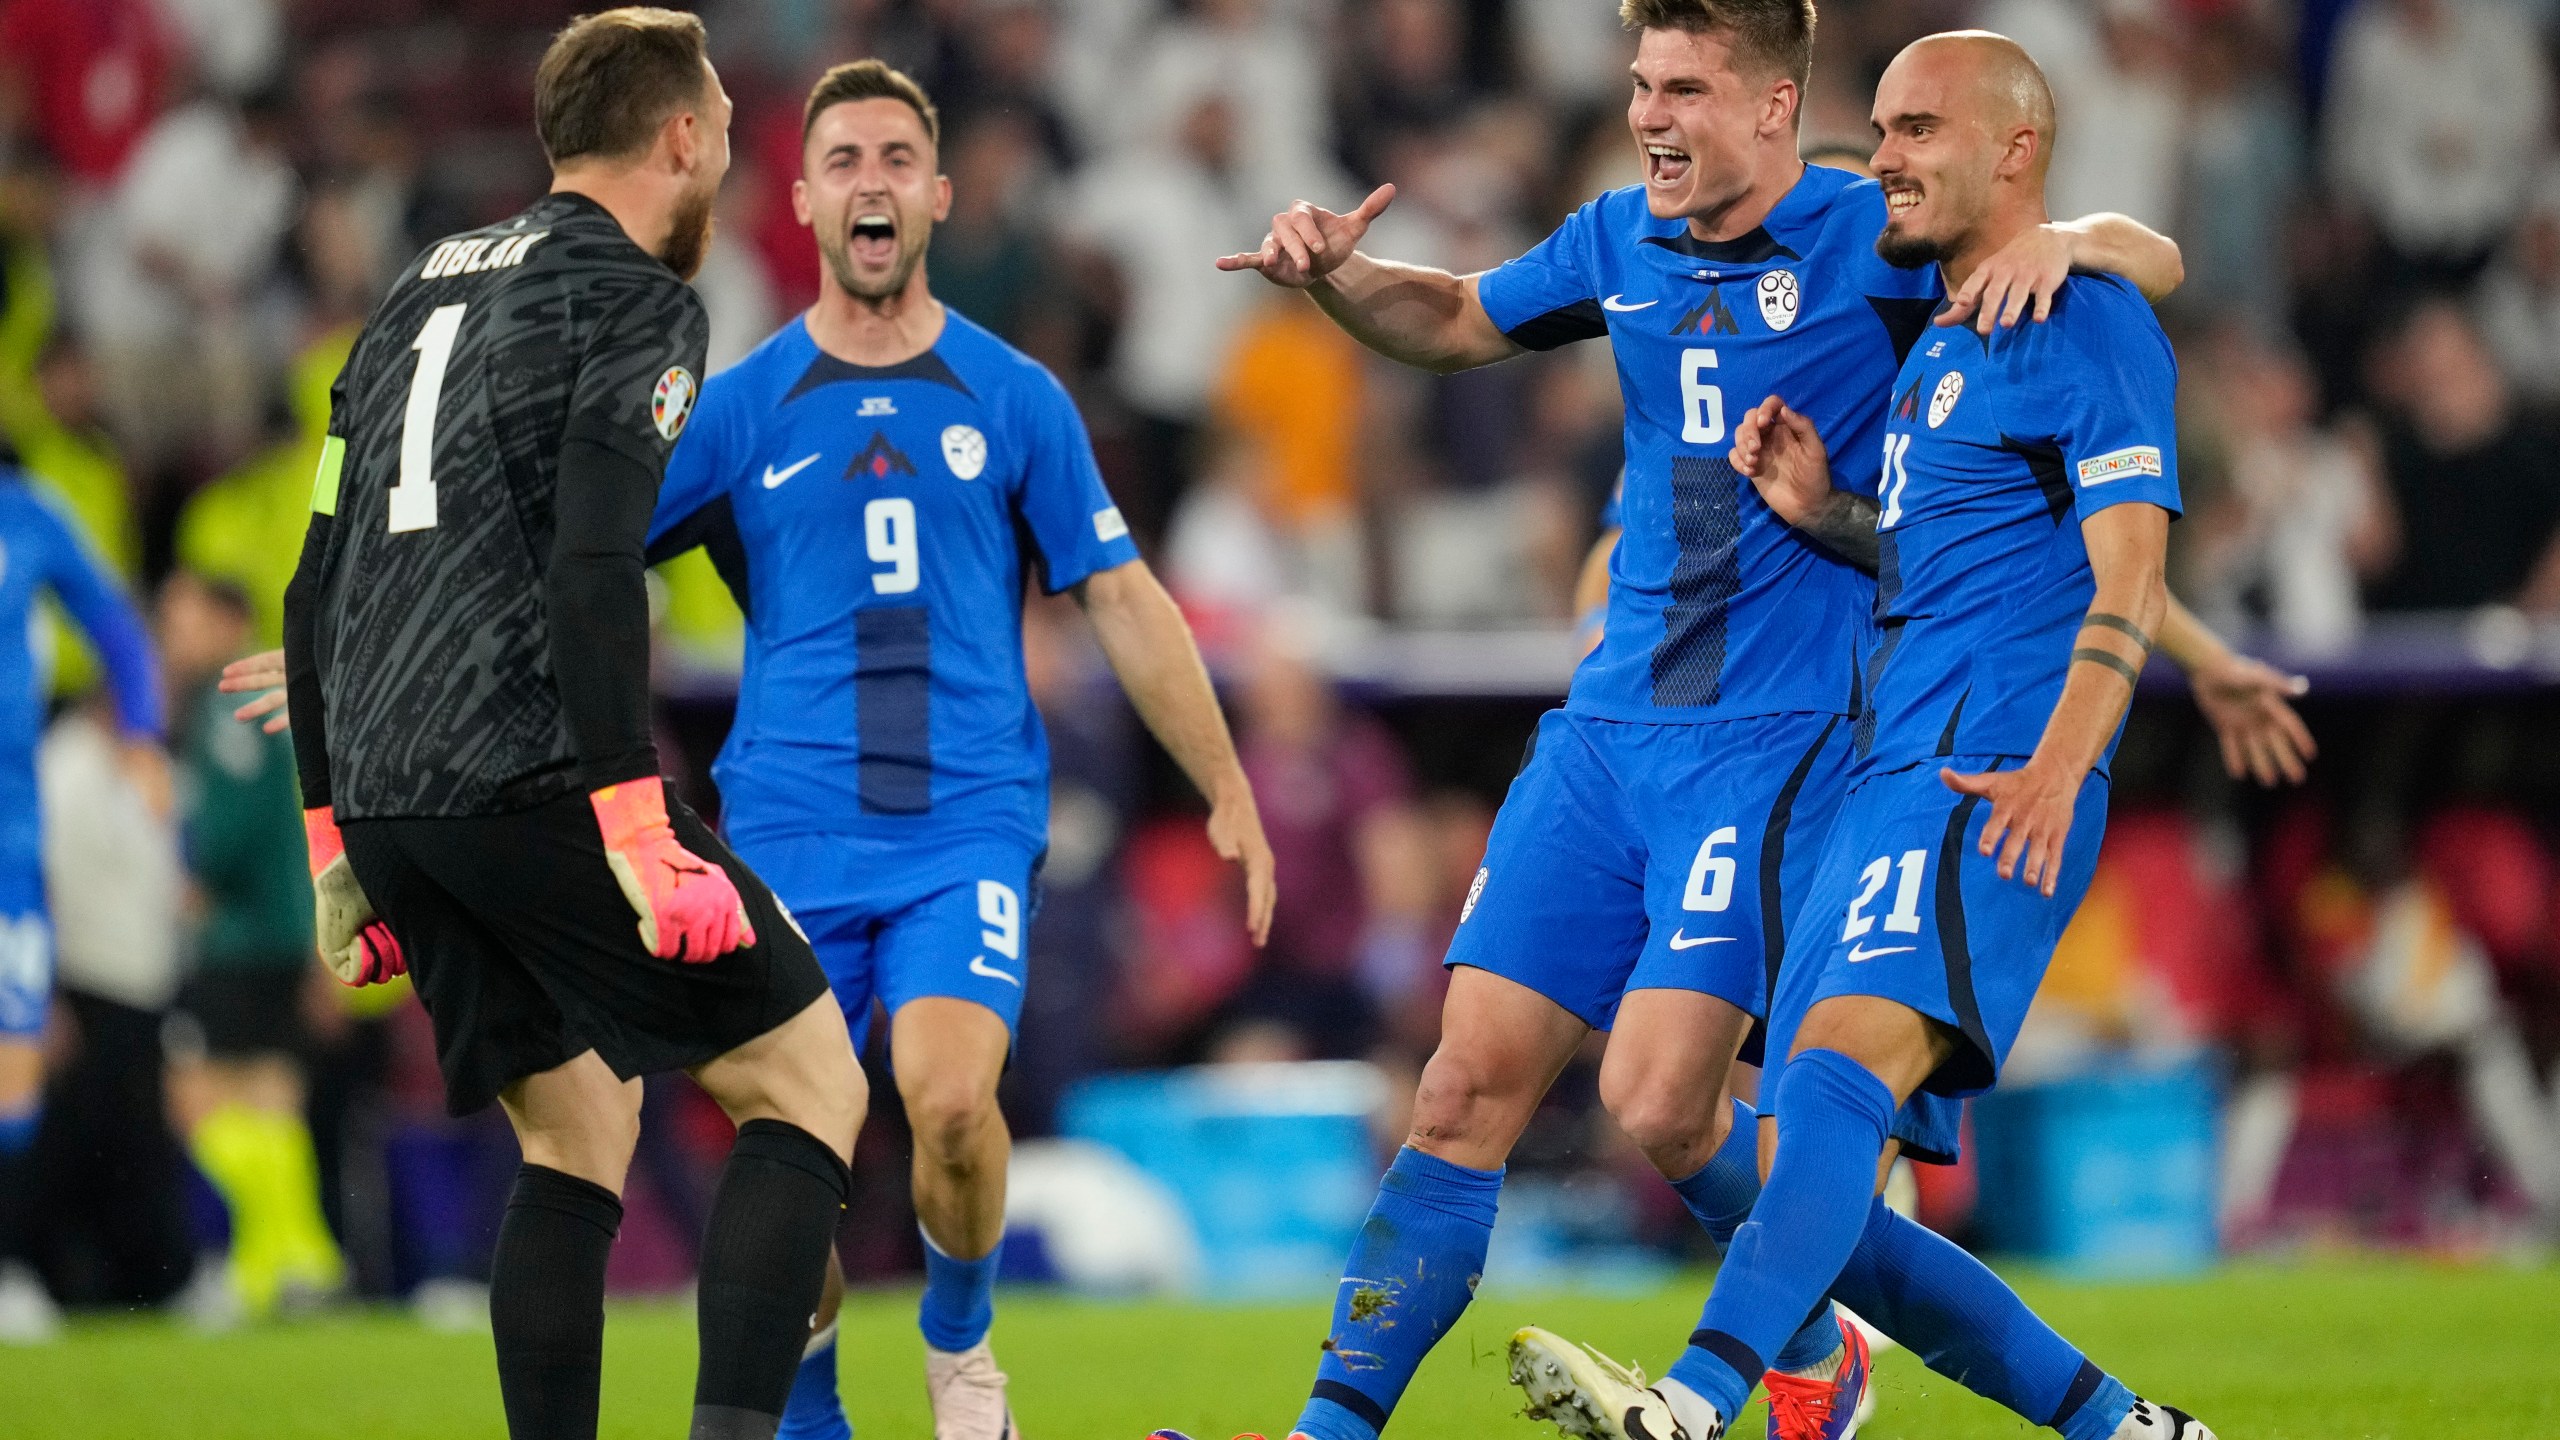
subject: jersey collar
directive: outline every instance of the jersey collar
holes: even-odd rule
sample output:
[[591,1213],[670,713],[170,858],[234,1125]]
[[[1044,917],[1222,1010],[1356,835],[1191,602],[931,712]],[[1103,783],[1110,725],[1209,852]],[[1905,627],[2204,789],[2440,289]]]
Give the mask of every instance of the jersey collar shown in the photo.
[[813,357],[781,402],[787,404],[819,388],[838,382],[860,382],[877,383],[899,380],[914,380],[943,385],[975,400],[974,393],[941,357],[939,340],[931,349],[889,366],[864,366],[847,361],[823,351],[808,333],[804,316],[793,321]]
[[1761,226],[1726,241],[1700,241],[1690,234],[1685,221],[1680,221],[1671,235],[1645,237],[1642,244],[1657,246],[1686,257],[1729,266],[1758,265],[1774,260],[1801,261],[1801,253],[1777,238],[1773,231],[1793,233],[1801,220],[1819,209],[1840,187],[1845,174],[1807,164],[1797,180],[1775,204]]

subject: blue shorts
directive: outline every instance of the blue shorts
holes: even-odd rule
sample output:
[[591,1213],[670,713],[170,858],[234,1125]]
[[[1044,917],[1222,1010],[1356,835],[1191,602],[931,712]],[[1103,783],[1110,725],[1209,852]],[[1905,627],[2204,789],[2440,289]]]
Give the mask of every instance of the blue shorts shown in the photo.
[[1821,841],[1837,807],[1849,765],[1849,726],[1837,715],[1798,713],[1693,724],[1622,723],[1558,710],[1542,716],[1527,759],[1503,803],[1444,963],[1486,970],[1534,990],[1596,1029],[1609,1029],[1625,992],[1647,988],[1683,989],[1717,996],[1754,1016],[1763,1014],[1771,980],[1786,949],[1783,920],[1810,881]]
[[841,835],[731,836],[732,848],[764,879],[808,938],[844,1013],[858,1051],[865,1043],[875,997],[893,1015],[911,1000],[931,996],[973,1001],[994,1012],[1012,1030],[1020,1018],[1028,960],[1026,938],[1036,905],[1041,849],[1015,838],[981,832],[943,844],[921,845]]
[[1798,911],[1769,1019],[1768,1055],[1783,1058],[1810,1007],[1836,995],[1865,995],[1894,1000],[1957,1030],[1962,1038],[1955,1053],[1907,1103],[1896,1133],[1915,1157],[1950,1160],[1956,1155],[1961,1099],[1992,1087],[2066,927],[2092,881],[2105,824],[2109,783],[2095,771],[2082,783],[2053,898],[2019,880],[2000,880],[1995,861],[1976,849],[1991,806],[1948,789],[1940,779],[1941,764],[1965,773],[2018,766],[2016,757],[1953,756],[1899,770],[1861,777],[1843,803],[1803,908]]
[[54,977],[54,950],[40,857],[29,855],[0,860],[0,1039],[26,1040],[41,1036],[47,1024]]

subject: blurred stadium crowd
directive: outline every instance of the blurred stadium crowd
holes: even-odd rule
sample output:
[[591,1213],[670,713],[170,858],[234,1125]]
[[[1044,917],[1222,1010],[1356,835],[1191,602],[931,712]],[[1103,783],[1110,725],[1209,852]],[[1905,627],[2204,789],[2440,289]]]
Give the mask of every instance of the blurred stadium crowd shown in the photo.
[[[1021,1049],[1007,1086],[1018,1132],[1040,1134],[1069,1083],[1103,1068],[1248,1058],[1365,1057],[1410,1073],[1434,1039],[1441,953],[1540,685],[1338,679],[1340,648],[1379,631],[1560,630],[1618,462],[1616,385],[1602,344],[1436,379],[1373,360],[1300,299],[1210,268],[1298,196],[1344,207],[1381,179],[1400,187],[1369,248],[1465,272],[1516,255],[1582,199],[1639,177],[1622,118],[1626,42],[1605,0],[706,0],[738,147],[704,274],[715,371],[811,299],[820,269],[790,206],[803,86],[825,63],[875,53],[918,76],[943,106],[955,205],[928,262],[937,294],[1048,363],[1080,400],[1118,500],[1213,651],[1279,854],[1283,895],[1272,947],[1256,954],[1176,775],[1126,714],[1071,606],[1031,605],[1031,667],[1057,756],[1053,833]],[[2221,1221],[2232,1244],[2329,1236],[2495,1246],[2560,1220],[2560,759],[2560,178],[2551,0],[1827,0],[1803,138],[1862,152],[1873,77],[1912,35],[1972,23],[2016,35],[2048,68],[2063,103],[2055,211],[2121,210],[2181,240],[2188,281],[2165,309],[2183,361],[2187,501],[2173,583],[2208,618],[2309,669],[2324,761],[2306,790],[2266,796],[2232,785],[2174,692],[2136,710],[2104,867],[2021,1049],[2022,1075],[2207,1052],[2226,1086]],[[0,441],[157,609],[182,781],[174,822],[133,791],[83,697],[97,671],[65,636],[44,763],[63,990],[33,1260],[65,1298],[263,1308],[281,1283],[352,1284],[464,1315],[514,1157],[502,1123],[444,1119],[414,1005],[335,991],[313,964],[289,757],[209,692],[221,661],[275,641],[334,374],[382,287],[435,237],[509,213],[542,183],[527,83],[561,0],[0,0]],[[679,1080],[654,1091],[635,1214],[615,1263],[630,1284],[680,1282],[722,1121]],[[664,573],[666,729],[704,804],[737,619],[699,555]],[[1595,1187],[1647,1234],[1689,1231],[1600,1115],[1587,1077],[1562,1085],[1517,1162]],[[866,1136],[849,1269],[877,1277],[914,1262],[896,1106]],[[238,1135],[301,1114],[314,1143]],[[1939,1187],[1936,1218],[1962,1224],[1962,1183]]]

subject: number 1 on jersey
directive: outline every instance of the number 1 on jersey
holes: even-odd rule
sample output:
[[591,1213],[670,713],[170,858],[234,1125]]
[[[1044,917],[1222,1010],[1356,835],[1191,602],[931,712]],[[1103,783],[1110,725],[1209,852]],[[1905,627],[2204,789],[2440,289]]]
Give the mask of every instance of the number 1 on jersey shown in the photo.
[[433,528],[437,523],[437,495],[433,472],[434,431],[441,392],[466,305],[452,304],[434,309],[411,346],[419,355],[407,402],[402,431],[398,482],[388,493],[388,530],[401,533]]

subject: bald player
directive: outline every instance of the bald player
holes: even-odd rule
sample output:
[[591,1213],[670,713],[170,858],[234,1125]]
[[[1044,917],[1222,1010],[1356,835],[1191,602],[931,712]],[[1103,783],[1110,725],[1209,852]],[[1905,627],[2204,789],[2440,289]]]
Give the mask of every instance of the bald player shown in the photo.
[[[1658,1386],[1539,1330],[1515,1340],[1515,1378],[1569,1436],[1715,1440],[1739,1412],[1782,1344],[1827,1296],[1877,1295],[1886,1331],[1913,1339],[1905,1307],[1967,1315],[1971,1335],[1915,1342],[1924,1360],[2074,1440],[2212,1440],[2208,1429],[2181,1411],[2144,1402],[2057,1337],[1978,1261],[1888,1211],[1874,1192],[1889,1138],[1913,1101],[1942,1105],[1991,1088],[2062,932],[2089,885],[2104,824],[2108,768],[2138,675],[2169,610],[2163,578],[2167,526],[2178,512],[2171,348],[2141,296],[2115,277],[2082,274],[2065,281],[2043,326],[1938,329],[1903,360],[1883,434],[1884,476],[1873,500],[1834,488],[1823,435],[1782,396],[1770,396],[1737,426],[1731,460],[1787,522],[1819,535],[1871,525],[1881,575],[1851,785],[1791,926],[1768,1022],[1762,1196],[1732,1240],[1699,1327]],[[1896,266],[1938,266],[1947,294],[1961,294],[1987,258],[2046,218],[2043,181],[2055,129],[2051,91],[2027,55],[2004,36],[1964,31],[1915,41],[1883,75],[1873,111],[1888,219],[1876,252]]]

